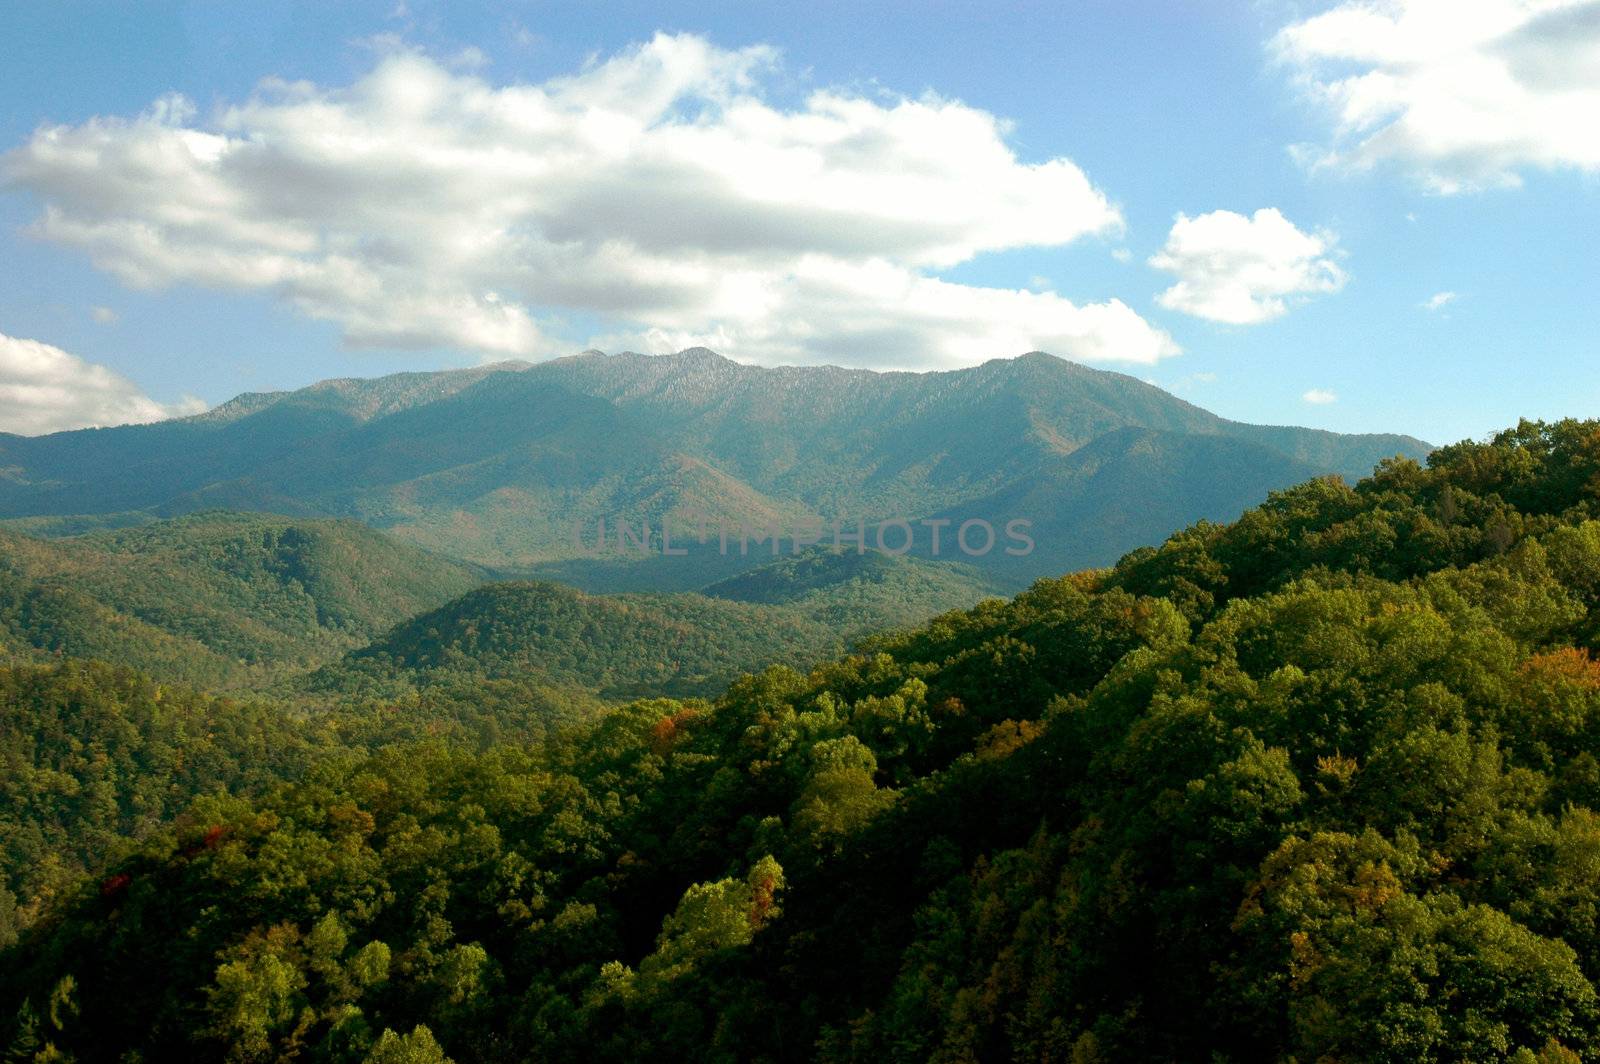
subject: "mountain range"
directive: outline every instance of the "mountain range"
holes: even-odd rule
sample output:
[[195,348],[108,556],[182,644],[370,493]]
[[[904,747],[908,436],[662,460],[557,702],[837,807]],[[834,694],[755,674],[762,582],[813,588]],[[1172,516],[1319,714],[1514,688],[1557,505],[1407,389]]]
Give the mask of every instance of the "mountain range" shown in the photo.
[[[555,579],[595,591],[694,591],[773,557],[774,544],[725,549],[703,529],[792,531],[869,528],[900,518],[915,532],[912,551],[932,555],[925,521],[948,521],[942,558],[968,563],[1008,587],[1074,568],[1103,565],[1198,519],[1230,520],[1269,491],[1329,473],[1355,480],[1390,455],[1424,456],[1429,445],[1404,435],[1354,435],[1230,422],[1138,380],[1036,353],[944,373],[885,373],[833,367],[754,367],[697,348],[666,356],[588,353],[538,364],[505,363],[471,369],[326,381],[297,391],[247,394],[198,416],[145,425],[0,438],[0,517],[35,518],[28,528],[47,534],[113,524],[219,509],[355,520],[426,549],[517,575]],[[986,554],[952,553],[951,538],[962,523],[987,521],[1001,538]],[[649,549],[596,550],[600,523],[639,535],[648,526]],[[1001,529],[1024,520],[1034,548],[1011,554]],[[697,529],[684,557],[662,552],[662,526],[678,537]]]

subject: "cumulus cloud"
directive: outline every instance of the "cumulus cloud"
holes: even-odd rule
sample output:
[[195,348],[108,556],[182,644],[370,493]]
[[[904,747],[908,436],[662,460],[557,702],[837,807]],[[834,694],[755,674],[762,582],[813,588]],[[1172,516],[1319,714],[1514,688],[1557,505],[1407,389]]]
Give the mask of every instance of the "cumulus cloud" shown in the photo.
[[1176,282],[1157,297],[1162,306],[1210,320],[1232,324],[1253,324],[1279,317],[1288,310],[1288,298],[1338,291],[1346,281],[1344,272],[1330,256],[1335,237],[1324,231],[1309,233],[1299,230],[1276,209],[1264,208],[1249,216],[1222,209],[1192,218],[1179,213],[1162,250],[1149,260],[1150,266],[1176,275]]
[[149,422],[202,411],[206,404],[193,398],[169,406],[158,403],[143,394],[134,383],[106,367],[86,361],[56,347],[35,340],[15,338],[0,334],[0,432],[33,435],[75,428]]
[[1335,403],[1338,397],[1333,391],[1325,389],[1312,389],[1303,393],[1302,399],[1308,403],[1316,405],[1325,405]]
[[90,313],[92,320],[99,324],[108,325],[115,324],[120,320],[120,316],[114,309],[103,306],[91,306]]
[[1349,0],[1319,15],[1287,26],[1274,37],[1273,51],[1292,67],[1302,87],[1329,108],[1334,120],[1332,143],[1303,151],[1311,163],[1363,169],[1391,161],[1415,173],[1427,187],[1444,194],[1520,183],[1523,168],[1600,170],[1600,0]]
[[1436,293],[1420,304],[1421,308],[1430,312],[1437,311],[1457,299],[1457,293],[1450,291],[1442,291]]
[[859,264],[820,259],[800,261],[779,290],[752,289],[758,298],[782,304],[783,311],[712,330],[657,328],[600,335],[593,342],[601,348],[671,351],[701,344],[723,352],[760,352],[763,360],[777,363],[826,362],[906,369],[974,363],[992,357],[1042,350],[1090,361],[1153,361],[1177,348],[1121,300],[1078,306],[1052,293],[975,287],[927,277],[881,262]]
[[890,98],[823,89],[790,107],[769,103],[764,92],[779,59],[769,47],[722,50],[695,36],[665,36],[545,83],[497,85],[410,51],[386,55],[356,84],[338,88],[274,81],[203,122],[184,99],[161,100],[142,115],[44,128],[0,162],[12,183],[31,189],[45,204],[35,228],[42,237],[81,249],[127,284],[143,288],[181,282],[274,293],[308,315],[336,323],[350,346],[460,347],[495,356],[563,353],[585,339],[568,321],[601,322],[597,336],[658,336],[711,345],[752,361],[841,361],[912,366],[954,365],[1041,346],[1081,359],[1151,362],[1178,350],[1170,338],[1117,300],[1080,306],[1057,294],[987,288],[942,281],[938,272],[994,251],[1059,245],[1122,228],[1120,212],[1069,158],[1024,163],[1008,145],[1006,121],[944,97]]

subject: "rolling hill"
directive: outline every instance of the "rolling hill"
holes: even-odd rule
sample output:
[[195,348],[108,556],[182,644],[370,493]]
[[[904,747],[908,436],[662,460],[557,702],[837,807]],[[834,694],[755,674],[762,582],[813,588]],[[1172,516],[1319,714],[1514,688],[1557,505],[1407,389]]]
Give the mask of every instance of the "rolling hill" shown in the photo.
[[202,513],[175,519],[46,540],[0,528],[0,654],[20,660],[60,656],[96,658],[142,668],[159,677],[226,687],[258,685],[276,675],[312,666],[364,644],[400,621],[447,601],[483,581],[482,571],[392,540],[357,523],[248,514]]
[[971,606],[992,593],[992,586],[973,570],[878,554],[813,550],[782,558],[707,587],[703,592],[592,594],[544,581],[505,581],[483,585],[446,604],[405,621],[372,642],[304,678],[297,689],[317,694],[394,700],[424,690],[446,699],[451,691],[481,692],[484,684],[512,685],[526,692],[530,704],[564,700],[582,707],[586,695],[610,701],[641,697],[706,695],[738,677],[779,662],[803,669],[846,648],[856,637],[914,626],[947,611]]
[[[219,511],[60,535],[88,522],[25,518],[12,524],[58,535],[47,539],[0,527],[0,656],[21,662],[61,657],[93,658],[141,668],[160,678],[267,692],[310,690],[389,698],[418,689],[494,682],[515,685],[545,717],[561,708],[648,694],[701,692],[779,659],[802,665],[837,651],[858,635],[916,624],[942,612],[971,605],[995,590],[977,570],[879,554],[812,550],[766,562],[697,592],[597,596],[549,582],[486,582],[489,573],[393,540],[357,523]],[[291,678],[325,664],[330,667],[306,689]]]
[[661,694],[688,696],[711,694],[741,674],[778,660],[806,666],[842,648],[839,634],[793,609],[715,599],[691,594],[591,595],[562,585],[543,582],[513,581],[486,585],[395,627],[380,639],[307,678],[308,689],[321,692],[394,693],[441,684],[462,685],[484,680],[513,680],[594,693],[607,701]]

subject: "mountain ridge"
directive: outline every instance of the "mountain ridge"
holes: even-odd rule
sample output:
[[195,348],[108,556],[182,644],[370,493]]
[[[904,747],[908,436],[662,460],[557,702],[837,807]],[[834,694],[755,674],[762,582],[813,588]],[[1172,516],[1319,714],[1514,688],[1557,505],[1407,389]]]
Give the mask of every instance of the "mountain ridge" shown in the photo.
[[[1429,445],[1401,435],[1343,435],[1287,426],[1256,426],[1229,421],[1127,375],[1079,365],[1039,352],[956,370],[918,373],[808,366],[764,367],[736,363],[702,347],[670,355],[584,353],[533,365],[508,363],[435,373],[326,381],[291,393],[244,395],[208,414],[177,421],[31,437],[0,436],[0,518],[144,512],[165,516],[214,507],[353,519],[462,560],[514,570],[574,562],[574,525],[602,518],[649,525],[709,518],[732,526],[927,517],[960,512],[965,519],[1092,523],[1095,516],[1062,460],[1119,429],[1170,432],[1167,450],[1219,451],[1248,467],[1247,489],[1224,494],[1184,484],[1163,484],[1163,504],[1124,539],[1054,544],[1031,564],[964,558],[1020,582],[1060,569],[1109,564],[1122,552],[1204,517],[1230,520],[1267,490],[1331,472],[1353,480],[1392,454],[1423,457]],[[1003,514],[982,510],[986,499],[1052,498],[1071,513]],[[1207,439],[1239,439],[1257,450],[1221,448]],[[1124,492],[1116,505],[1132,507],[1140,501]],[[1129,455],[1123,465],[1132,475],[1140,456]]]

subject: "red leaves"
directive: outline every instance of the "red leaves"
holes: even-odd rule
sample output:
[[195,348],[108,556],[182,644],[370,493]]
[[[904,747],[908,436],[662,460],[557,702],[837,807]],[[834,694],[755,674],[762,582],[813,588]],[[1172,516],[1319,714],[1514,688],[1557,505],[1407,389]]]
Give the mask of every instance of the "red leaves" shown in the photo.
[[190,844],[181,851],[181,856],[191,858],[202,852],[215,849],[231,831],[226,825],[213,825],[208,827],[202,836],[197,841]]
[[749,924],[752,930],[759,930],[775,907],[775,895],[779,885],[777,875],[764,875],[751,884],[752,898],[749,916]]

